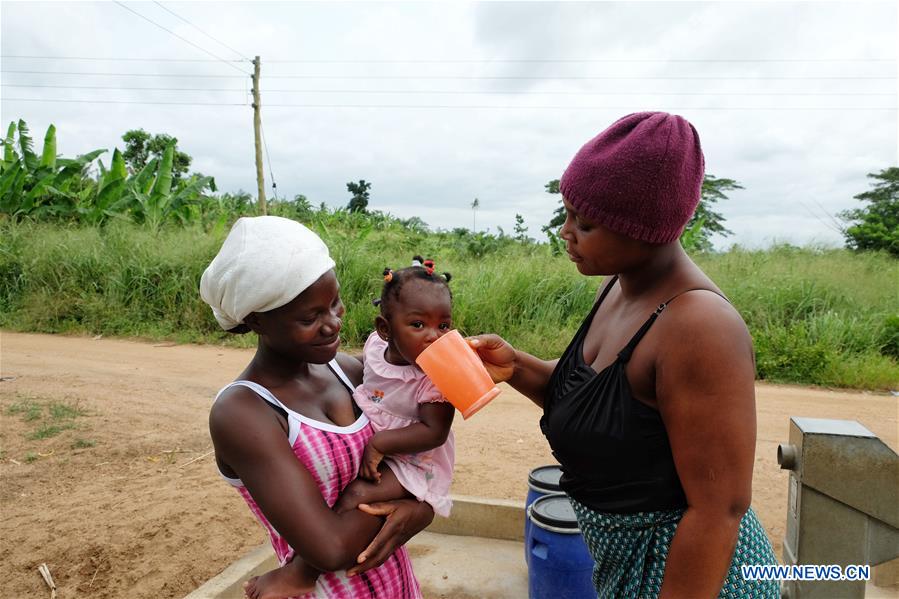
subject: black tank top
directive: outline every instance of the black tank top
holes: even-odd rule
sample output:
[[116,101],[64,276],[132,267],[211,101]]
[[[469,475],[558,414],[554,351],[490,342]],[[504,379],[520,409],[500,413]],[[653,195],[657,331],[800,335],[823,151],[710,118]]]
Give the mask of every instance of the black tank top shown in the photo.
[[540,426],[562,468],[561,488],[580,503],[598,511],[620,513],[686,508],[686,499],[675,466],[666,429],[658,411],[633,398],[625,370],[633,350],[671,300],[660,305],[619,353],[615,361],[599,373],[583,360],[583,342],[598,308],[616,282],[617,275],[604,290],[559,361],[550,379]]

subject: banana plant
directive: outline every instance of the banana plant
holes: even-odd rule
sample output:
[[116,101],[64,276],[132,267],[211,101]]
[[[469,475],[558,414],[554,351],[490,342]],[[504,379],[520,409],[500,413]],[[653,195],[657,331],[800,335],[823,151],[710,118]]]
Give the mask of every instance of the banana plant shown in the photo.
[[[20,120],[9,125],[6,138],[1,141],[4,147],[2,166],[0,173],[0,211],[16,218],[23,216],[37,216],[70,217],[76,213],[79,201],[83,200],[91,184],[85,182],[87,168],[104,150],[96,150],[72,159],[57,158],[56,128],[51,124],[46,131],[40,159],[34,151],[34,145],[26,121]],[[14,142],[18,132],[18,145]]]
[[120,151],[116,148],[113,153],[111,164],[108,170],[104,167],[102,161],[97,161],[100,168],[100,175],[97,187],[93,197],[93,201],[83,202],[79,212],[83,220],[92,225],[102,225],[111,217],[119,216],[120,208],[127,189],[127,181],[128,175],[124,159]]
[[55,125],[51,124],[45,134],[44,143],[41,159],[39,165],[40,168],[54,169],[56,165],[56,150],[57,146],[56,141],[56,130]]
[[[26,168],[32,171],[36,169],[39,163],[33,149],[33,141],[30,135],[30,132],[25,121],[20,119],[18,123],[19,141],[19,147],[21,158]],[[49,128],[47,133],[50,134]]]
[[15,147],[15,138],[17,131],[17,126],[15,122],[11,122],[8,128],[7,135],[2,141],[4,150],[2,168],[0,172],[0,212],[12,214],[16,211],[19,201],[24,191],[27,173],[23,166]]
[[17,156],[13,147],[16,130],[16,126],[15,122],[11,122],[8,128],[7,134],[2,141],[3,147],[3,160],[0,164],[0,173],[4,172],[7,168],[11,168],[13,164],[17,161]]
[[155,235],[166,220],[166,211],[171,183],[174,146],[170,145],[164,152],[161,161],[154,159],[148,162],[142,170],[129,181],[129,191],[131,195],[131,215],[136,222],[146,224]]
[[23,198],[27,174],[25,170],[18,161],[15,161],[5,166],[3,173],[0,176],[0,212],[5,214],[14,215],[19,212],[20,199]]
[[5,137],[1,140],[3,151],[0,160],[0,212],[14,217],[78,219],[93,225],[102,225],[111,218],[127,218],[146,225],[155,233],[167,223],[175,221],[183,224],[198,218],[205,190],[215,190],[214,178],[196,175],[176,183],[173,170],[175,153],[174,143],[168,146],[161,157],[152,159],[136,174],[129,176],[122,153],[115,148],[109,169],[98,159],[99,176],[95,178],[88,174],[90,167],[105,150],[96,150],[72,159],[57,157],[56,127],[52,125],[47,129],[41,154],[36,154],[30,132],[24,120],[10,123]]
[[133,219],[137,222],[146,224],[155,235],[169,221],[177,221],[183,224],[191,220],[198,199],[206,188],[211,186],[213,179],[209,177],[193,175],[187,182],[180,185],[173,191],[173,164],[175,147],[173,143],[168,146],[164,152],[161,160],[153,159],[137,174],[128,181],[129,209]]

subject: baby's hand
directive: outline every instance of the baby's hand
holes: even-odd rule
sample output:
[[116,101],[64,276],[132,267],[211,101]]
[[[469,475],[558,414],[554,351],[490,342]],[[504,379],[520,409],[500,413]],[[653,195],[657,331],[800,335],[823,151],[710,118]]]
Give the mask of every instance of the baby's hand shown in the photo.
[[385,455],[377,450],[369,440],[365,448],[362,458],[359,475],[363,478],[372,481],[376,483],[380,482],[380,473],[378,467]]

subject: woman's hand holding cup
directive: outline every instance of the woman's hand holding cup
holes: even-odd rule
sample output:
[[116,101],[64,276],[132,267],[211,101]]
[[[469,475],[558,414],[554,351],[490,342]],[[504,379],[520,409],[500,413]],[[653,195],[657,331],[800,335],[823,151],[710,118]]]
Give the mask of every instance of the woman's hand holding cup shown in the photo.
[[498,383],[507,381],[513,376],[517,359],[516,352],[512,346],[498,335],[492,334],[486,334],[466,338],[467,342],[477,353],[494,382]]

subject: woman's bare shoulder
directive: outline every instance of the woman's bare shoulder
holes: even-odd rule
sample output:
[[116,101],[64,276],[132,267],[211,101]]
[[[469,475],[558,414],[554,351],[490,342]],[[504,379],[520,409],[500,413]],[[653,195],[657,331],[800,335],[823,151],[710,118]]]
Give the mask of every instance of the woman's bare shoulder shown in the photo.
[[362,382],[363,370],[363,366],[361,356],[359,357],[341,352],[337,354],[336,359],[338,364],[353,384],[358,386]]
[[258,394],[249,387],[243,384],[233,384],[222,390],[213,403],[213,409],[224,407],[226,409],[230,406],[247,402],[253,398],[259,398]]
[[221,392],[214,402],[210,410],[209,423],[211,431],[226,432],[237,423],[246,423],[261,415],[267,417],[273,414],[272,410],[267,410],[263,404],[264,400],[248,387],[243,385],[232,385]]
[[660,320],[660,324],[671,333],[679,335],[687,331],[693,331],[697,333],[719,331],[733,334],[748,335],[748,331],[744,321],[738,310],[716,289],[703,288],[689,291],[677,296],[667,304]]
[[754,379],[754,353],[751,335],[739,312],[724,298],[708,290],[697,290],[682,294],[669,304],[661,314],[653,328],[657,329],[656,366],[670,373],[677,373],[696,382],[707,379],[716,373],[733,384],[744,379],[750,382]]
[[265,400],[248,387],[241,385],[233,385],[219,395],[211,408],[209,418],[209,429],[219,464],[228,466],[229,471],[254,460],[270,458],[282,449],[277,440],[285,438],[288,431],[288,424],[284,417],[268,407]]

